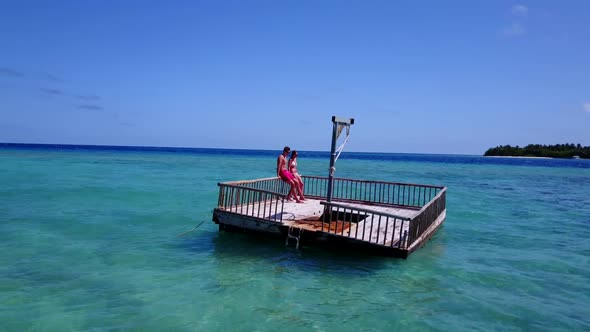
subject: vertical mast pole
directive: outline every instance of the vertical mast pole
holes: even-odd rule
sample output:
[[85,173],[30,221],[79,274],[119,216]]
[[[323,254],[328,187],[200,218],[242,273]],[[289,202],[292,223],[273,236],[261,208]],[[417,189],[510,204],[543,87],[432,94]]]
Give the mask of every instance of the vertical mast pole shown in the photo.
[[331,202],[333,195],[333,182],[335,167],[334,169],[335,164],[336,152],[337,130],[338,125],[336,121],[335,116],[332,116],[333,128],[331,147],[330,164],[328,181],[327,196],[327,202]]

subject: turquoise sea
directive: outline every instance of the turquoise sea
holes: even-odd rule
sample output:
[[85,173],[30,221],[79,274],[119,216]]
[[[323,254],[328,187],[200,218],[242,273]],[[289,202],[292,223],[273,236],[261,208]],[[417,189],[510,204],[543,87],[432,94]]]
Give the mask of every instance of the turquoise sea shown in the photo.
[[[0,331],[425,331],[429,330],[570,331],[590,330],[590,160],[567,160],[495,158],[470,156],[343,153],[337,164],[336,176],[447,185],[447,221],[432,240],[406,260],[308,248],[285,248],[284,242],[219,232],[210,218],[218,196],[217,182],[273,176],[277,151],[218,150],[210,149],[139,149],[79,147],[0,146]],[[300,152],[299,170],[306,175],[327,175],[328,155],[321,152]],[[195,231],[178,235],[203,222]]]

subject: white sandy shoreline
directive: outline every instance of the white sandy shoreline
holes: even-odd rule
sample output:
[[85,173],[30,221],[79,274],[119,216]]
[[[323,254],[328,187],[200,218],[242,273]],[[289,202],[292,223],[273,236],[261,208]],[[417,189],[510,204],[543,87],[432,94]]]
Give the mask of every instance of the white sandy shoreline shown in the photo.
[[[534,159],[555,159],[557,158],[549,157],[543,157],[525,156],[485,156],[483,157],[496,158],[515,158]],[[570,158],[560,158],[563,159],[572,159]]]

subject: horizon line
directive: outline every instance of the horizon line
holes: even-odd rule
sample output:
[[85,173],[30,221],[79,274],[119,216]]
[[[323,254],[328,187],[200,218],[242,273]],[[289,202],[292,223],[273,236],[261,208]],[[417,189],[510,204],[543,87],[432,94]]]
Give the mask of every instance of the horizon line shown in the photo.
[[[187,150],[194,149],[223,150],[257,151],[266,151],[271,152],[276,151],[280,151],[283,149],[267,149],[253,148],[249,149],[243,148],[213,147],[198,147],[176,146],[159,146],[137,145],[119,145],[97,144],[83,144],[61,143],[33,143],[11,142],[0,142],[0,147],[5,146],[52,146],[75,147],[85,147],[108,148],[137,148],[160,149],[183,149]],[[483,154],[468,154],[446,153],[428,153],[406,152],[400,152],[362,151],[344,151],[342,152],[365,154],[370,154],[374,153],[381,154],[403,154],[426,155],[446,155],[469,156],[483,156]],[[331,153],[330,151],[322,150],[310,150],[297,149],[298,151],[309,152]]]

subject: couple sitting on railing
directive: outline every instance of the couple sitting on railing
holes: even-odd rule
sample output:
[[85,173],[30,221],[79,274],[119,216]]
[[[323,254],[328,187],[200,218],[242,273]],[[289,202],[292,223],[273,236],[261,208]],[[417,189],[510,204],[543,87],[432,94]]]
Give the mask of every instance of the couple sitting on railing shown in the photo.
[[304,188],[303,181],[297,170],[297,151],[293,150],[289,159],[288,163],[286,158],[290,152],[290,148],[287,146],[285,146],[282,154],[278,156],[277,163],[277,176],[290,185],[290,190],[287,196],[287,200],[294,199],[297,203],[301,203],[306,200],[303,193]]

